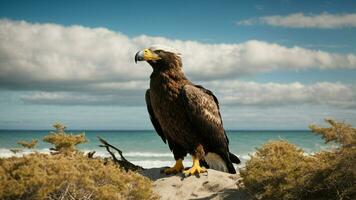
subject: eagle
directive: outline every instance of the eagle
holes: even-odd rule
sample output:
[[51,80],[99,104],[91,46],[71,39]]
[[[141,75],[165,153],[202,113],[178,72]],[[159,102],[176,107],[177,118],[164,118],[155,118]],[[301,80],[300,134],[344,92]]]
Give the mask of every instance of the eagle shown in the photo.
[[[167,174],[174,174],[182,172],[187,176],[206,172],[206,168],[211,168],[217,170],[235,174],[236,171],[232,163],[240,164],[240,159],[229,151],[229,140],[224,129],[219,107],[218,100],[211,91],[199,85],[192,83],[185,75],[183,71],[182,60],[180,54],[175,49],[159,45],[155,45],[135,53],[135,62],[140,61],[147,61],[153,70],[150,76],[150,82],[149,89],[146,91],[145,98],[150,119],[157,133],[162,139],[164,143],[167,143],[174,156],[175,162],[174,166],[162,171]],[[186,170],[183,165],[183,159],[188,154],[192,155],[193,162],[192,167]]]

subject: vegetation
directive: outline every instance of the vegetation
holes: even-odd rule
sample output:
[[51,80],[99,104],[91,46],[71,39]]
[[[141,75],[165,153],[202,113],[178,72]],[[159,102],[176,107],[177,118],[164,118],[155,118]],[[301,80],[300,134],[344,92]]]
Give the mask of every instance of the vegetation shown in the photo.
[[251,157],[251,160],[247,161],[245,169],[240,170],[246,190],[254,195],[259,199],[342,199],[356,199],[356,129],[347,124],[328,119],[326,121],[332,126],[327,128],[323,128],[312,125],[310,127],[313,133],[322,135],[326,143],[334,141],[340,146],[330,151],[322,151],[313,155],[308,156],[300,149],[294,145],[282,140],[269,142],[257,150],[256,154]]
[[54,145],[55,153],[50,155],[46,154],[34,153],[20,157],[0,158],[0,199],[64,199],[139,199],[157,199],[158,197],[153,193],[150,180],[132,171],[125,171],[112,161],[99,158],[89,158],[74,148],[77,144],[84,143],[86,139],[84,134],[76,135],[64,133],[65,127],[59,124],[55,124],[56,131],[44,137],[44,141],[48,142]]
[[14,148],[10,149],[11,152],[15,154],[20,152],[23,150],[18,148],[17,148]]
[[55,146],[54,147],[50,149],[54,151],[53,154],[60,153],[65,153],[76,152],[76,145],[87,142],[87,140],[84,133],[78,134],[69,134],[65,133],[65,126],[59,123],[57,123],[52,126],[55,128],[55,131],[44,137],[42,141],[47,142],[52,144]]
[[35,148],[38,142],[38,140],[34,140],[30,141],[18,141],[17,144],[21,145],[21,146],[26,148],[31,149]]

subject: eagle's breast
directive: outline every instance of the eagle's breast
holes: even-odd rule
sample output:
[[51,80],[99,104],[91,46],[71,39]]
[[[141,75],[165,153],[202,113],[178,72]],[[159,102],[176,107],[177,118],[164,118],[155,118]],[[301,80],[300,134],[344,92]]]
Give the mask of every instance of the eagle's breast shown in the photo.
[[150,88],[150,92],[151,104],[153,108],[154,113],[158,121],[162,128],[164,134],[168,141],[173,141],[178,144],[184,147],[188,148],[190,142],[186,140],[191,132],[192,132],[191,127],[185,113],[183,106],[179,100],[179,94],[180,90],[186,83],[183,81],[177,81],[168,77],[164,74],[160,74],[159,76],[151,78]]
[[177,119],[182,118],[181,114],[178,110],[179,105],[179,101],[177,100],[179,93],[179,85],[171,81],[164,82],[152,80],[150,86],[151,94],[150,92],[151,97],[151,101],[154,112],[158,119],[165,133],[168,129],[172,129],[176,126],[171,126]]

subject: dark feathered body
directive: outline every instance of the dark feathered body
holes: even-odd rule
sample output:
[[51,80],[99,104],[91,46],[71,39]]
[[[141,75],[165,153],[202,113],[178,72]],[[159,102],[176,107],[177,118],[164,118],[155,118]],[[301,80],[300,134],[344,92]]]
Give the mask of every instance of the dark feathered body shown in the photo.
[[146,93],[146,101],[151,120],[157,132],[162,138],[164,142],[168,141],[169,146],[172,151],[176,159],[183,158],[189,153],[198,157],[199,159],[204,160],[206,153],[213,152],[220,156],[225,163],[228,172],[235,173],[231,160],[239,161],[237,157],[229,153],[228,144],[228,140],[225,133],[220,115],[218,102],[215,96],[208,90],[202,87],[192,84],[185,76],[182,70],[181,61],[179,57],[173,54],[166,54],[165,60],[161,62],[149,62],[154,70],[150,78],[150,88]]
[[179,100],[180,94],[180,90],[185,84],[190,84],[183,74],[176,73],[176,70],[171,69],[169,70],[155,70],[150,77],[150,89],[149,94],[151,105],[153,109],[154,115],[162,129],[162,133],[168,142],[170,148],[174,153],[176,158],[183,157],[188,153],[191,153],[194,149],[196,138],[190,138],[195,134],[188,134],[193,132],[186,116],[183,110],[183,105]]

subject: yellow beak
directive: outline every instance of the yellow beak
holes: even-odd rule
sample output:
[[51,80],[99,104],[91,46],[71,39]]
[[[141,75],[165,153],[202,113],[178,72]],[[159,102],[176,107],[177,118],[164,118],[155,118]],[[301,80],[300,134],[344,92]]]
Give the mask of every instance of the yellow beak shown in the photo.
[[144,49],[144,50],[137,52],[135,56],[135,61],[137,64],[137,61],[153,61],[161,59],[157,54],[152,51],[148,49]]

